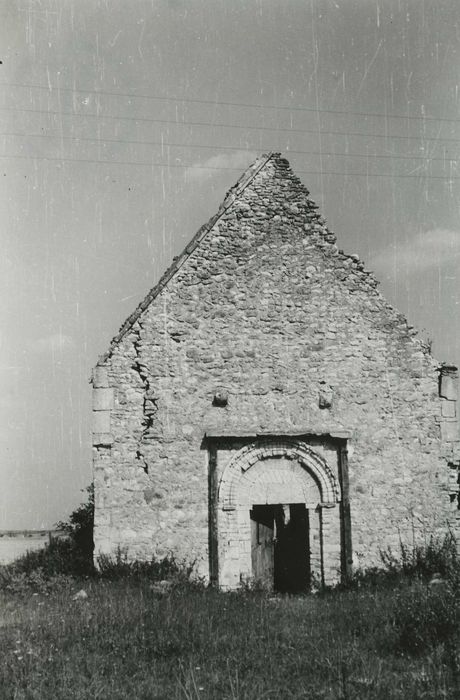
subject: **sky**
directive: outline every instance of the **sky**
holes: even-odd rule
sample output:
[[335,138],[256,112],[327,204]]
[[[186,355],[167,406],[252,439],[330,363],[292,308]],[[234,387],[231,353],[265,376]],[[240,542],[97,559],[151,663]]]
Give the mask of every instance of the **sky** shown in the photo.
[[456,0],[83,0],[0,0],[0,283],[3,302],[0,307],[0,529],[51,528],[85,498],[81,490],[91,482],[91,370],[123,322],[197,230],[216,211],[225,193],[261,152],[281,151],[309,190],[345,252],[359,255],[381,282],[380,291],[430,340],[437,360],[460,364],[460,182],[459,153],[460,3]]

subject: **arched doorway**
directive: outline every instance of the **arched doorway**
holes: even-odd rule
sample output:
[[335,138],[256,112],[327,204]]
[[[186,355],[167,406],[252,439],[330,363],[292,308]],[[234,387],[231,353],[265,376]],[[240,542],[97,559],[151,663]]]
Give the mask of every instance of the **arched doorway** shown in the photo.
[[312,578],[312,567],[310,543],[310,514],[306,504],[301,503],[278,504],[254,504],[250,510],[251,530],[251,554],[252,576],[254,583],[267,589],[279,592],[302,592],[311,588]]
[[218,582],[224,588],[236,588],[244,579],[256,582],[268,589],[289,592],[308,590],[313,580],[330,582],[340,571],[341,546],[340,525],[340,491],[337,478],[325,459],[309,446],[299,440],[267,441],[249,444],[238,451],[224,468],[218,488],[217,528],[218,556]]

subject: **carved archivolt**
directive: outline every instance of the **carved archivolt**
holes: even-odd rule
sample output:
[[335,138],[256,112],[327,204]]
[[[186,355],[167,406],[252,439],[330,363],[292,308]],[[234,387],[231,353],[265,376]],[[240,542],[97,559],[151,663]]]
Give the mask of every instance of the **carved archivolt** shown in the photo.
[[320,505],[331,506],[340,501],[340,490],[338,482],[327,462],[310,447],[299,441],[285,439],[281,441],[269,440],[248,445],[237,452],[225,468],[219,486],[219,505],[224,509],[232,509],[237,507],[246,490],[243,486],[250,481],[250,469],[264,460],[283,458],[295,462],[313,478],[319,488],[320,496]]

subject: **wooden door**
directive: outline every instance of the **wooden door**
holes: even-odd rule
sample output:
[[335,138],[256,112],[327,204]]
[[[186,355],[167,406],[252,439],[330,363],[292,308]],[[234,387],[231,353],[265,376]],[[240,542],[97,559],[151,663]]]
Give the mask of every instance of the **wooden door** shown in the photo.
[[252,570],[253,578],[255,583],[268,590],[272,590],[274,581],[274,517],[273,506],[267,505],[255,505],[250,512],[251,526],[251,548]]

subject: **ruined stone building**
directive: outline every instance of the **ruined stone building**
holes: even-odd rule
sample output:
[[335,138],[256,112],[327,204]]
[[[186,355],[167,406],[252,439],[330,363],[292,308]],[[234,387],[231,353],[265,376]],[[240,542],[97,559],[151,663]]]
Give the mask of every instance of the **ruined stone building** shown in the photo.
[[458,508],[458,431],[456,411],[456,368],[438,364],[408,322],[379,294],[376,281],[356,256],[341,252],[304,186],[279,154],[267,154],[256,161],[228,193],[217,214],[201,229],[125,323],[93,371],[93,429],[95,496],[95,553],[112,553],[120,546],[131,558],[144,560],[173,553],[178,560],[194,561],[197,573],[227,589],[253,579],[279,591],[304,590],[316,582],[334,583],[350,574],[351,567],[379,564],[379,550],[425,540],[456,528]]

